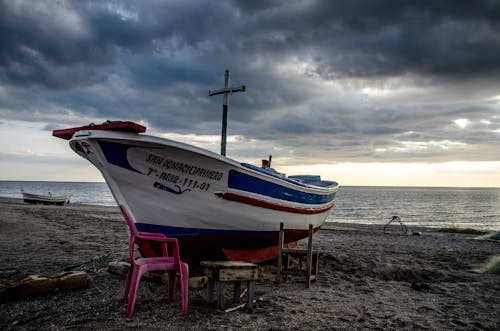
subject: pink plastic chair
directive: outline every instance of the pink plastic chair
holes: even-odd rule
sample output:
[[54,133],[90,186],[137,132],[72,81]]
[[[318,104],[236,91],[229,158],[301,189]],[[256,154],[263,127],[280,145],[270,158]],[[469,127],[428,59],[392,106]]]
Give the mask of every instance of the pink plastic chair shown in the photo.
[[[141,232],[137,231],[135,224],[131,216],[123,205],[119,206],[125,218],[129,231],[129,250],[131,265],[127,275],[126,284],[122,299],[124,301],[128,301],[127,312],[127,316],[132,316],[134,309],[138,287],[141,278],[147,271],[168,271],[169,275],[168,280],[168,300],[172,303],[174,291],[176,271],[179,271],[180,277],[181,298],[182,308],[181,314],[186,316],[188,308],[188,284],[189,272],[188,265],[180,260],[180,257],[177,239],[173,238],[169,238],[161,234]],[[155,257],[135,258],[134,254],[135,246],[139,242],[148,242],[162,245],[163,256],[159,257]]]

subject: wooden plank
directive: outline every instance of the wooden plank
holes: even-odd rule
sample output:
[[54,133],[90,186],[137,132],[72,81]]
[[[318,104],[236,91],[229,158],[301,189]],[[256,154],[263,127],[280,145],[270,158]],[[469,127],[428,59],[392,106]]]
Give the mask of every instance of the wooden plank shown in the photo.
[[280,222],[279,240],[278,251],[278,270],[277,275],[276,282],[279,283],[283,281],[282,277],[283,263],[283,255],[284,235],[284,223]]
[[207,287],[207,302],[208,304],[212,304],[214,300],[213,296],[214,288],[214,279],[212,278],[208,278]]
[[199,264],[204,267],[215,268],[233,268],[235,269],[247,267],[257,267],[257,265],[252,263],[239,261],[203,261]]
[[250,263],[245,262],[231,261],[202,261],[201,264],[204,268],[204,272],[207,277],[213,279],[217,281],[230,281],[253,280],[258,279],[258,265]]
[[236,281],[234,282],[233,297],[233,301],[235,302],[239,302],[241,297],[240,298],[241,292],[241,283],[240,281]]
[[255,281],[248,281],[247,284],[248,293],[247,297],[246,306],[247,309],[252,309],[253,307],[254,300],[255,286]]
[[307,254],[307,271],[306,278],[307,282],[307,286],[309,289],[311,285],[311,281],[312,261],[312,250],[313,230],[313,225],[309,223],[309,230]]
[[258,270],[259,269],[255,268],[247,269],[222,269],[218,270],[218,281],[233,281],[250,280],[254,280],[258,279]]
[[217,308],[222,309],[226,308],[225,307],[225,302],[224,287],[224,283],[222,282],[216,282],[217,286],[218,296]]
[[285,247],[282,251],[282,252],[284,255],[289,254],[293,256],[307,256],[308,252],[308,250],[306,249],[293,249],[295,248],[289,249],[285,249]]

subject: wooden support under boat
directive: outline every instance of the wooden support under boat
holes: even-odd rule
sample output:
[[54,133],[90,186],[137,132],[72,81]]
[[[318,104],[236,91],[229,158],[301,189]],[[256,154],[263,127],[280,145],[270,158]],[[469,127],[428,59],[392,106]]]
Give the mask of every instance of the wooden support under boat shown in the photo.
[[238,261],[202,261],[201,265],[204,269],[205,276],[208,278],[207,291],[207,303],[212,304],[214,300],[214,293],[215,287],[217,287],[218,297],[217,308],[224,310],[225,306],[224,283],[233,283],[234,287],[233,300],[235,303],[239,303],[241,291],[241,282],[246,280],[248,293],[245,307],[249,309],[253,308],[255,286],[255,282],[258,278],[258,265],[256,264]]
[[[309,232],[307,249],[291,249],[283,247],[284,241],[284,227],[283,223],[280,223],[278,264],[277,283],[281,283],[286,275],[305,275],[306,284],[307,288],[310,288],[311,282],[316,280],[319,264],[319,251],[312,249],[313,231],[313,227],[311,223],[309,226]],[[295,261],[295,266],[292,266],[292,261]],[[305,261],[305,269],[303,266]]]

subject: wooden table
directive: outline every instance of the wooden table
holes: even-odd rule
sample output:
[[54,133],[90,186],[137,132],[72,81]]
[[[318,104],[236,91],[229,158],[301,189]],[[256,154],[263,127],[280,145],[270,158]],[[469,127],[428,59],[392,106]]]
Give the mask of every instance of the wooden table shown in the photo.
[[218,297],[217,308],[224,309],[225,305],[224,288],[224,283],[234,283],[234,301],[239,303],[241,291],[241,282],[246,280],[247,284],[248,293],[245,307],[251,309],[253,305],[255,286],[255,282],[258,278],[258,265],[246,262],[232,261],[202,261],[201,265],[208,280],[207,289],[207,303],[212,304],[214,300],[214,288],[217,287]]

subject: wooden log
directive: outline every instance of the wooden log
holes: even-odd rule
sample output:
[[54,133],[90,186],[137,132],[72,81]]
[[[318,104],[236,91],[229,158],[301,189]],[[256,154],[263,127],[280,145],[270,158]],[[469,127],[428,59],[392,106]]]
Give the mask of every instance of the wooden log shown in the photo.
[[80,271],[70,271],[51,276],[30,275],[14,283],[10,284],[2,283],[0,287],[0,301],[5,301],[23,299],[31,297],[36,295],[53,292],[61,290],[66,290],[84,287],[88,286],[92,280],[90,276],[86,272]]
[[67,272],[63,273],[56,277],[57,281],[56,284],[56,288],[60,290],[67,290],[77,288],[85,287],[91,283],[92,279],[86,272],[80,271],[75,271],[73,272]]
[[113,274],[115,274],[121,276],[126,276],[130,267],[130,263],[126,262],[118,261],[113,261],[108,263],[108,271]]

